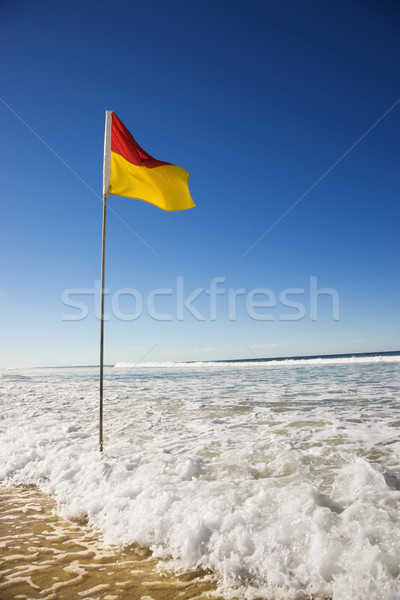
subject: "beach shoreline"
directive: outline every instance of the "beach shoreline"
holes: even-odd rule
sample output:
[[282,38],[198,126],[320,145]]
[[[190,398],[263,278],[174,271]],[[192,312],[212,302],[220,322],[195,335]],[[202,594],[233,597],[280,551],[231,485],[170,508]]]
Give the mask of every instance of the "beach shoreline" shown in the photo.
[[393,534],[399,523],[399,487],[398,394],[400,373],[398,360],[362,363],[351,358],[339,364],[323,361],[313,364],[218,366],[124,370],[107,370],[105,452],[98,453],[98,381],[93,369],[21,371],[5,374],[2,379],[3,400],[0,442],[1,521],[4,564],[0,600],[95,598],[113,600],[126,599],[203,598],[286,600],[293,598],[372,600],[392,599],[399,588],[399,542]]
[[196,598],[200,600],[224,600],[216,594],[216,584],[213,577],[200,571],[185,573],[178,575],[166,570],[159,561],[151,557],[151,552],[137,547],[123,548],[104,546],[98,534],[83,523],[62,518],[55,513],[56,502],[35,486],[17,486],[9,487],[2,484],[0,488],[0,545],[2,558],[0,570],[0,600],[28,599],[63,600],[85,599],[118,600],[124,598],[135,600],[172,600],[178,597],[183,600]]

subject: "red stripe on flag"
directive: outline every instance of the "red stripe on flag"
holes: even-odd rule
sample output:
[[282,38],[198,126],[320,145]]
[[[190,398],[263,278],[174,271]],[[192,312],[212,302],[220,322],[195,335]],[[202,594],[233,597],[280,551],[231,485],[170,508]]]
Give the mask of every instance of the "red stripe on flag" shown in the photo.
[[138,166],[142,166],[147,168],[151,168],[171,164],[166,162],[160,161],[152,157],[139,146],[131,134],[128,130],[116,115],[112,112],[112,124],[111,147],[111,151],[115,152],[123,157],[131,163]]

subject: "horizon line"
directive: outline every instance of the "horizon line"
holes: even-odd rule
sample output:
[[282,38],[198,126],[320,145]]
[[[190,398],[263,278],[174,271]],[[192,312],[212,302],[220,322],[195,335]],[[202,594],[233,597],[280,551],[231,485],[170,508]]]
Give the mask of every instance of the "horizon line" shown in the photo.
[[[353,352],[345,353],[323,354],[287,356],[269,357],[243,358],[226,359],[204,360],[167,361],[155,363],[153,365],[162,365],[166,363],[179,364],[185,363],[188,364],[202,363],[206,364],[211,363],[228,363],[251,362],[264,362],[290,360],[295,360],[323,358],[338,358],[370,356],[387,355],[393,355],[400,354],[400,348],[399,350],[385,351]],[[81,365],[54,365],[23,367],[0,367],[0,370],[35,369],[48,369],[89,368],[100,368],[100,364],[85,364]],[[113,367],[120,362],[129,362],[127,361],[117,361],[117,362],[104,365],[104,367]],[[133,362],[129,364],[140,366],[141,362],[135,363]]]

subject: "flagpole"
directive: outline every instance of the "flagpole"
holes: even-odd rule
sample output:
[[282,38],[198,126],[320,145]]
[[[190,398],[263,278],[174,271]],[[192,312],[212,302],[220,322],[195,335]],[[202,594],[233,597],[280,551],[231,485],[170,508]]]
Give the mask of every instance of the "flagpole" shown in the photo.
[[103,385],[104,363],[104,318],[105,262],[106,225],[107,194],[109,189],[110,177],[111,143],[112,115],[112,111],[106,111],[105,125],[104,146],[103,177],[103,215],[102,238],[101,280],[101,303],[100,326],[100,392],[99,415],[99,452],[103,453]]
[[102,239],[102,249],[101,272],[101,304],[100,327],[100,395],[99,418],[99,450],[101,454],[103,451],[103,381],[104,359],[104,298],[105,276],[105,252],[106,230],[106,219],[107,197],[106,192],[103,196],[103,216]]

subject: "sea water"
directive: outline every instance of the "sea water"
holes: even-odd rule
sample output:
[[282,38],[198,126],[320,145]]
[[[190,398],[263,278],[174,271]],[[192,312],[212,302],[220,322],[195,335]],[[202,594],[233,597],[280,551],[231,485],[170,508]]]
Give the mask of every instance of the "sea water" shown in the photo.
[[98,452],[98,370],[92,367],[1,371],[0,476],[3,485],[34,484],[55,498],[63,517],[83,519],[102,536],[104,544],[141,545],[178,572],[202,569],[215,574],[223,598],[283,600],[308,598],[342,600],[400,600],[400,355],[236,363],[190,363],[159,365],[122,365],[105,368],[104,454]]

